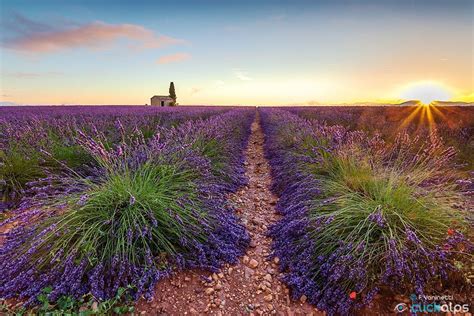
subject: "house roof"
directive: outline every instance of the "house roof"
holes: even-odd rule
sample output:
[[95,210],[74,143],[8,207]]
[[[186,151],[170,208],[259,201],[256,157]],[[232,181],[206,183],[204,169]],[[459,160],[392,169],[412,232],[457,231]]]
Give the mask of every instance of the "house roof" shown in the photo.
[[173,99],[169,96],[165,95],[155,95],[151,98],[160,98]]

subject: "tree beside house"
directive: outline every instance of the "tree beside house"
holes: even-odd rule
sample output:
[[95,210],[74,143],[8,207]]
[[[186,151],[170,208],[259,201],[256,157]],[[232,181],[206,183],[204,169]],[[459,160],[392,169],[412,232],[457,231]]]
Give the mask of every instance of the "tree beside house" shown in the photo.
[[174,82],[170,82],[169,93],[169,97],[173,99],[174,100],[174,104],[172,105],[177,105],[177,98],[175,90]]

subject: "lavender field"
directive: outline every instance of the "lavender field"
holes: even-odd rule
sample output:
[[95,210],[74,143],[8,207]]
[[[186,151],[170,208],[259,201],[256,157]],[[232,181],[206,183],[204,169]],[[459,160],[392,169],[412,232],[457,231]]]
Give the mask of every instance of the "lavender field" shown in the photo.
[[286,314],[340,315],[393,313],[400,304],[423,304],[423,295],[453,295],[461,313],[472,300],[472,216],[474,189],[474,107],[429,106],[412,107],[214,107],[210,106],[156,107],[128,106],[0,107],[0,312],[6,314],[171,314],[261,315]]

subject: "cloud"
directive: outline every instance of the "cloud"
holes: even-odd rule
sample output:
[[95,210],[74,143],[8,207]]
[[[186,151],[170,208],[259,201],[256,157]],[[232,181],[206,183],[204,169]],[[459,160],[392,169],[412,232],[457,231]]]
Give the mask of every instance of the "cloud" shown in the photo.
[[191,87],[190,95],[193,95],[198,93],[204,89],[201,88],[193,87],[192,89]]
[[8,22],[2,24],[11,32],[10,37],[3,40],[2,46],[14,50],[33,53],[45,53],[77,48],[103,48],[109,46],[119,39],[126,39],[139,42],[139,47],[144,48],[158,48],[175,44],[183,43],[184,41],[163,35],[155,35],[154,32],[142,26],[133,24],[109,24],[99,21],[92,22],[85,24],[69,23],[64,23],[54,26],[39,22],[33,21],[25,17],[18,15],[14,15]]
[[248,73],[240,69],[236,68],[237,69],[233,69],[234,75],[239,79],[243,81],[248,81],[253,80],[252,78],[248,76]]
[[187,53],[177,53],[169,55],[161,56],[157,61],[158,64],[166,64],[184,61],[190,59],[191,57],[191,55]]
[[64,73],[58,72],[46,72],[42,73],[30,72],[15,72],[11,73],[8,73],[4,74],[8,77],[19,78],[35,78],[49,76],[59,76],[64,75]]

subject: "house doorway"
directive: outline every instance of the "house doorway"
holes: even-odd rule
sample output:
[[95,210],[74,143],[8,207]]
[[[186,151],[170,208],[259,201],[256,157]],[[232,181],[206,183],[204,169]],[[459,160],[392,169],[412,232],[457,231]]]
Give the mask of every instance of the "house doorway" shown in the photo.
[[161,106],[164,107],[164,101],[161,101]]

